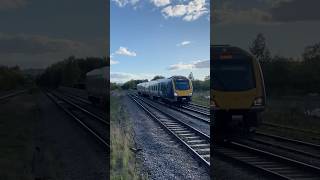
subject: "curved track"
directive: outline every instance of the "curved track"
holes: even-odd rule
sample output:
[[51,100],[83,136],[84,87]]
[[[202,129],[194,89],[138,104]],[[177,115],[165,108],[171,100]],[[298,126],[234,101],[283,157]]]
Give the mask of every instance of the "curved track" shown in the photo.
[[[195,109],[190,108],[186,105],[177,105],[169,104],[159,101],[154,101],[154,102],[162,105],[179,112],[183,113],[183,114],[193,118],[201,121],[208,124],[210,123],[210,114],[202,112],[204,111],[199,111]],[[135,96],[139,96],[137,95],[135,94]]]
[[171,135],[187,149],[198,161],[204,165],[209,169],[210,165],[210,138],[209,136],[190,126],[161,110],[155,106],[139,97],[135,95],[129,94],[129,97],[141,107],[151,118],[157,122]]
[[61,94],[52,92],[46,92],[47,96],[65,112],[73,119],[77,122],[88,132],[101,144],[109,149],[109,139],[107,139],[108,135],[107,136],[108,131],[107,131],[109,124],[105,119],[91,112],[75,103],[71,100]]

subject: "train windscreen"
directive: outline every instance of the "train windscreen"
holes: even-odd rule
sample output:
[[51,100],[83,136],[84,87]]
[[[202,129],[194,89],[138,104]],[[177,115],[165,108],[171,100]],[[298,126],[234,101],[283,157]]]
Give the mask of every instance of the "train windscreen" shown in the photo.
[[175,82],[175,88],[178,90],[186,90],[190,89],[189,82],[189,80],[185,79],[183,79],[179,80],[181,79],[177,79],[173,82]]
[[213,77],[212,86],[214,90],[229,91],[242,91],[251,89],[255,88],[255,82],[253,68],[252,64],[250,60],[251,59],[235,59],[233,60],[219,60],[215,61],[212,67],[212,75]]

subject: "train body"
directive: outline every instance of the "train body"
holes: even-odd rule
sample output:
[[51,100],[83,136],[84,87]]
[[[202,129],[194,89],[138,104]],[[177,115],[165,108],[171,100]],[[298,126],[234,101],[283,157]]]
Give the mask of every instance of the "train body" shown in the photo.
[[151,81],[138,84],[137,87],[138,94],[145,96],[148,96],[154,99],[160,99],[171,102],[189,102],[192,100],[193,88],[191,80],[183,76],[171,76],[173,77]]
[[[239,48],[226,45],[221,46],[211,46],[211,55],[212,59],[211,64],[211,73],[212,77],[211,84],[211,97],[210,108],[214,117],[213,124],[213,133],[217,138],[222,135],[223,137],[228,131],[229,135],[238,130],[244,130],[240,132],[249,132],[254,130],[258,125],[260,121],[260,112],[264,111],[266,100],[265,89],[262,71],[259,62],[251,55],[247,52]],[[236,131],[231,131],[232,129]]]
[[95,104],[107,104],[109,97],[109,83],[110,85],[109,76],[110,67],[106,66],[101,68],[95,69],[91,71],[86,74],[86,82],[85,80],[87,94],[89,101],[90,101]]

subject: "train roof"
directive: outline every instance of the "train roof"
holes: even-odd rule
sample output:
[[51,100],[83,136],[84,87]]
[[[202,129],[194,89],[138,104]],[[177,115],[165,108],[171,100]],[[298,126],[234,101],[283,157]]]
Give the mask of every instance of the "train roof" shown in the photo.
[[91,71],[89,71],[86,75],[87,77],[96,76],[100,76],[106,79],[110,79],[109,78],[110,67],[108,66],[103,66],[105,67],[95,69]]
[[172,76],[169,78],[167,79],[189,79],[187,77],[183,76],[175,75],[177,76]]
[[173,79],[173,80],[180,79],[188,79],[188,78],[184,76],[174,75],[176,76],[172,76],[168,78],[164,78],[151,81],[140,83],[136,85],[139,86],[143,86],[153,84],[157,82],[162,82],[169,81]]

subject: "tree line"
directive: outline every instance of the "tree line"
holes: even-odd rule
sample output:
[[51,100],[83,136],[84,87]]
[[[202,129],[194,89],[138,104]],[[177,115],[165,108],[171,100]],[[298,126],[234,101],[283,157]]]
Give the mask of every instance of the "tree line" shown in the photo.
[[26,79],[23,74],[19,67],[19,66],[10,67],[4,66],[0,66],[0,90],[9,90],[17,88],[25,85],[26,83]]
[[37,78],[37,85],[53,88],[60,86],[66,86],[73,87],[77,84],[84,83],[86,77],[86,73],[94,69],[106,66],[109,66],[109,60],[106,58],[97,57],[77,58],[71,55],[70,57],[62,61],[55,63],[51,65],[45,69],[44,73]]
[[320,87],[320,43],[316,43],[316,44],[305,47],[305,48],[300,58],[296,59],[293,58],[280,56],[276,55],[272,56],[267,46],[266,40],[263,34],[258,34],[255,40],[254,40],[249,48],[251,53],[260,61],[264,77],[267,93],[268,94],[284,95],[292,94],[319,93]]

